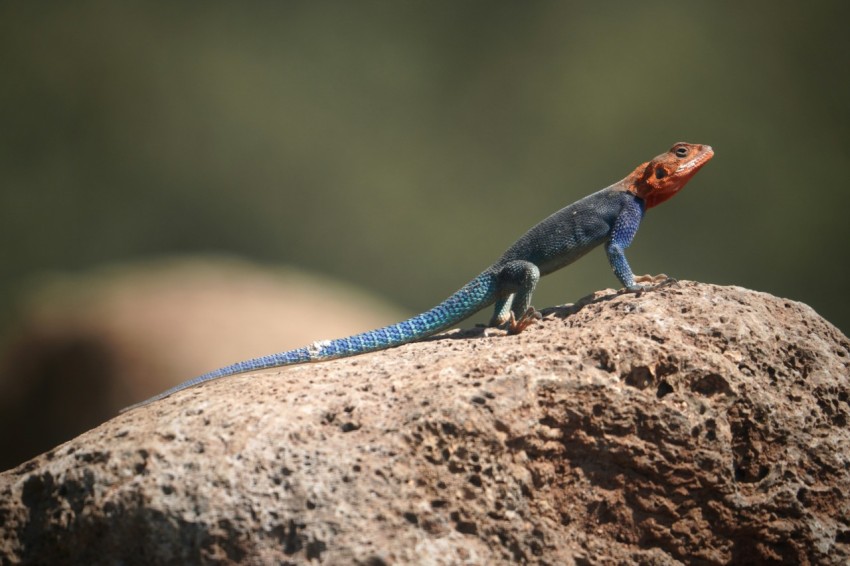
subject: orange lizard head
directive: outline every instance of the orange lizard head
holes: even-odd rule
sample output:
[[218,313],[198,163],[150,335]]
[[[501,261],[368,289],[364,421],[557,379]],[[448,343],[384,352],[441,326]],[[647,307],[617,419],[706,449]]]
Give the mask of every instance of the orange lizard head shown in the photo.
[[706,145],[678,142],[670,150],[639,166],[624,180],[627,190],[644,200],[646,209],[653,207],[669,199],[685,186],[698,170],[713,157],[714,153],[710,146]]

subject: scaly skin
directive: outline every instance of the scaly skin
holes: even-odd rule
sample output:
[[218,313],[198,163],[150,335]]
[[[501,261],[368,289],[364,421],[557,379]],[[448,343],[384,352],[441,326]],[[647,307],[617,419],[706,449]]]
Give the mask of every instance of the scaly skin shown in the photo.
[[666,201],[682,189],[698,170],[714,156],[711,146],[679,142],[666,152],[639,166],[627,177],[562,209],[540,222],[521,237],[492,265],[439,305],[406,321],[341,339],[317,342],[305,347],[236,363],[189,380],[124,410],[142,406],[187,388],[215,379],[249,371],[351,356],[384,349],[419,340],[449,328],[494,303],[495,309],[490,325],[506,326],[511,333],[521,332],[539,316],[531,306],[531,298],[539,278],[572,263],[602,243],[614,272],[626,291],[633,292],[650,289],[660,285],[642,285],[637,282],[624,254],[634,237],[646,210]]

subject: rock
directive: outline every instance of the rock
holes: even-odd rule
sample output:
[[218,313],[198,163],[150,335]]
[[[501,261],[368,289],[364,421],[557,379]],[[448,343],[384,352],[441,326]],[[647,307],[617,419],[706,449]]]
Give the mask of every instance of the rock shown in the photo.
[[180,257],[119,265],[74,275],[54,276],[41,281],[22,303],[16,327],[0,353],[0,430],[21,431],[13,435],[0,434],[0,470],[8,469],[110,418],[121,408],[191,377],[235,361],[301,346],[315,340],[357,332],[396,321],[402,314],[382,302],[333,281],[290,268],[270,268],[222,257]]
[[454,331],[424,342],[354,358],[254,373],[216,381],[120,416],[0,476],[0,549],[5,563],[180,564],[205,562],[355,564],[790,563],[846,564],[850,558],[850,378],[850,341],[806,305],[739,288],[687,282],[637,296],[600,292],[576,304],[547,311],[545,319],[517,337],[490,330]]

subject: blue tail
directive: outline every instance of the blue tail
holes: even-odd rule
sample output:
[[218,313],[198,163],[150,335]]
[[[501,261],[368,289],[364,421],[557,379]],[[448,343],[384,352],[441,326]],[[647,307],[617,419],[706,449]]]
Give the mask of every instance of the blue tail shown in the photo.
[[124,412],[157,401],[177,392],[208,381],[249,371],[352,356],[393,347],[419,340],[451,327],[495,302],[496,296],[495,276],[488,269],[437,306],[405,321],[345,338],[317,342],[305,347],[239,362],[218,369],[186,381],[148,399],[120,410]]

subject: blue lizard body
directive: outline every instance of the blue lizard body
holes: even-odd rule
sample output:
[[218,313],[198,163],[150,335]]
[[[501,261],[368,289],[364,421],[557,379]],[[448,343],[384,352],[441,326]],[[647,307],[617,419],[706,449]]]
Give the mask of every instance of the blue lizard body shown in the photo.
[[128,407],[124,411],[151,403],[187,388],[219,378],[250,371],[357,355],[420,340],[451,327],[494,303],[496,307],[490,325],[507,325],[512,332],[521,332],[533,319],[534,312],[530,305],[533,292],[540,277],[572,263],[599,245],[605,244],[606,253],[616,276],[628,291],[634,291],[645,288],[638,285],[624,254],[636,233],[646,209],[674,195],[714,153],[709,146],[679,143],[669,151],[638,167],[631,175],[556,212],[527,231],[492,265],[436,307],[402,322],[348,337],[314,343],[308,346],[235,363],[184,382],[149,399]]

